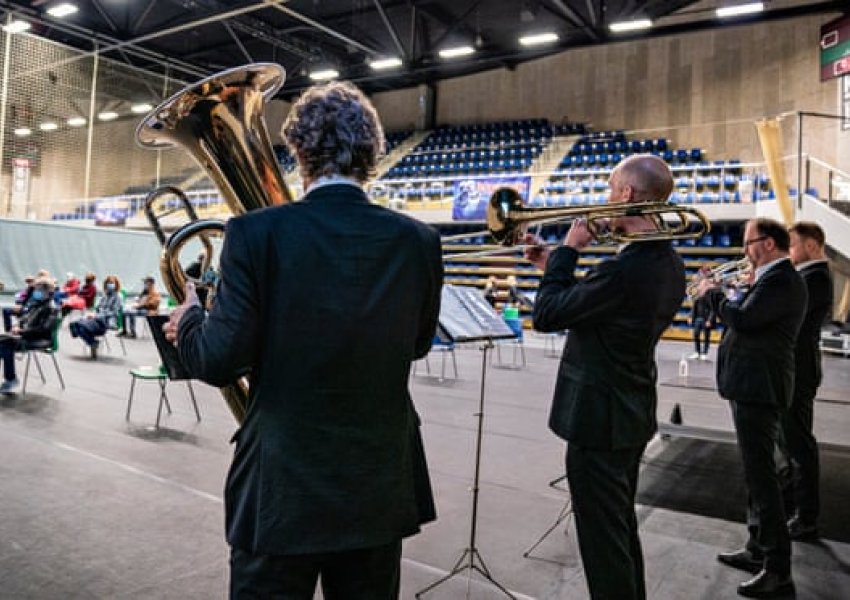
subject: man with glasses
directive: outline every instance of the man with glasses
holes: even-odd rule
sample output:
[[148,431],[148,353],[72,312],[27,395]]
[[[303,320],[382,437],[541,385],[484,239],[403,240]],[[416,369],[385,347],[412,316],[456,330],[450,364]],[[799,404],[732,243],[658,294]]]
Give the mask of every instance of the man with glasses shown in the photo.
[[770,598],[794,592],[794,585],[791,576],[791,548],[774,456],[783,414],[790,405],[794,389],[795,345],[806,307],[807,294],[805,285],[789,259],[790,236],[785,227],[774,220],[759,218],[746,223],[743,243],[745,254],[755,269],[753,285],[740,297],[727,298],[712,280],[706,279],[699,284],[698,296],[707,295],[726,326],[718,351],[717,378],[720,395],[730,402],[749,495],[748,518],[749,538],[744,549],[718,554],[719,562],[753,573],[755,577],[738,586],[738,594],[748,597]]

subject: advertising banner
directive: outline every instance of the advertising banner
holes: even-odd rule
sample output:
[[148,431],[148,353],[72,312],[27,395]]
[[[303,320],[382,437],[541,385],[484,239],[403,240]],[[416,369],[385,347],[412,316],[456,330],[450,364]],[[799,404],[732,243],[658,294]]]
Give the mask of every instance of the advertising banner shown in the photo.
[[455,182],[453,192],[453,200],[452,219],[456,221],[484,221],[486,217],[486,208],[492,194],[500,187],[510,187],[515,189],[527,203],[531,182],[531,176],[492,177],[463,179]]

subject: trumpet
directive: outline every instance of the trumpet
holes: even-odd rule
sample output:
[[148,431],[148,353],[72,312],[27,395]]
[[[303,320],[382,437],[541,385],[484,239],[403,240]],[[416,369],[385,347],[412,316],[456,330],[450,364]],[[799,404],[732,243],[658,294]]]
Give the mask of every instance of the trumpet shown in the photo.
[[[529,224],[541,225],[559,222],[567,222],[580,218],[586,219],[589,231],[596,241],[603,243],[618,243],[661,240],[678,240],[697,239],[710,231],[711,227],[709,220],[702,212],[690,207],[685,207],[662,201],[657,202],[625,203],[563,208],[530,208],[524,206],[520,194],[513,188],[503,187],[496,190],[490,197],[486,211],[486,222],[488,230],[493,239],[502,246],[513,247],[520,242]],[[638,217],[650,218],[656,228],[644,231],[626,232],[610,227],[610,220],[622,217]],[[471,257],[499,253],[500,249],[480,252],[449,255],[444,258]],[[472,236],[479,232],[469,233],[441,239],[447,241]]]
[[746,257],[738,260],[725,262],[715,266],[706,271],[699,271],[691,280],[686,289],[687,296],[691,298],[695,298],[700,283],[707,279],[713,281],[716,285],[726,287],[739,287],[746,283],[752,271],[752,265]]

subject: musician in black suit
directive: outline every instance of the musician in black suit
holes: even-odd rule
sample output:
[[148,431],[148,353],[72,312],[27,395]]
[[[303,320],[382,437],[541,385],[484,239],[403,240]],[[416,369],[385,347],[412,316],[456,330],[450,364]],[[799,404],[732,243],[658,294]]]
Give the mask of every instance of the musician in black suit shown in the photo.
[[789,533],[792,539],[809,539],[817,537],[816,523],[819,512],[819,460],[817,442],[813,434],[813,419],[814,399],[822,378],[821,357],[819,346],[822,325],[831,315],[833,296],[833,284],[828,262],[824,252],[825,236],[821,227],[814,222],[798,222],[789,229],[790,239],[790,259],[807,285],[808,301],[805,316],[796,342],[795,353],[795,384],[791,404],[782,421],[785,449],[792,460],[795,513],[788,522]]
[[[535,329],[545,332],[569,330],[569,338],[561,360],[549,423],[554,433],[568,442],[566,464],[581,555],[591,598],[630,600],[646,598],[643,561],[634,506],[640,460],[646,445],[656,430],[656,367],[654,357],[656,344],[681,304],[686,290],[684,264],[667,240],[627,243],[617,254],[595,266],[580,280],[575,273],[580,250],[593,240],[586,223],[580,219],[573,222],[562,246],[551,252],[539,247],[527,251],[528,259],[545,270],[533,310]],[[609,203],[628,203],[666,200],[674,182],[668,165],[652,155],[636,155],[621,162],[611,173]],[[631,232],[656,229],[651,219],[639,216],[616,218],[610,225],[616,230]]]
[[383,134],[376,112],[367,98],[350,83],[333,83],[307,90],[294,105],[282,131],[298,162],[306,193],[300,202],[250,212],[228,222],[220,262],[221,278],[215,303],[207,317],[191,296],[169,323],[183,363],[196,377],[219,387],[250,371],[250,403],[244,424],[234,437],[235,454],[225,489],[227,539],[231,546],[231,598],[312,599],[319,575],[326,599],[396,599],[399,588],[401,539],[418,532],[420,525],[436,518],[417,417],[408,389],[409,365],[429,351],[436,327],[442,281],[441,247],[438,232],[425,224],[371,203],[362,188],[383,149]]
[[748,520],[749,538],[744,549],[718,554],[718,559],[725,564],[753,573],[755,577],[738,586],[738,594],[749,597],[775,597],[793,592],[794,587],[791,575],[791,549],[774,455],[779,433],[782,413],[790,406],[794,387],[795,347],[806,306],[806,287],[789,259],[789,233],[783,225],[773,220],[760,218],[746,222],[743,243],[746,255],[755,270],[753,284],[745,294],[726,296],[709,278],[699,284],[698,295],[708,294],[720,318],[726,326],[718,351],[717,381],[720,395],[730,402],[749,495]]

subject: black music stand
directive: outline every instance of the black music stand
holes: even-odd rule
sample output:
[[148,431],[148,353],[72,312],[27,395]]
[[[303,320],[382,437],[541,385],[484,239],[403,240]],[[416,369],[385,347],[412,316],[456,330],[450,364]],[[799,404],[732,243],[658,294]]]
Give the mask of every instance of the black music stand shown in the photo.
[[488,361],[487,353],[494,347],[493,340],[513,338],[515,334],[489,304],[477,288],[444,285],[442,292],[439,325],[439,335],[453,342],[481,342],[480,349],[482,354],[481,379],[478,412],[474,414],[477,418],[475,465],[472,493],[472,508],[469,543],[449,573],[416,593],[416,598],[420,598],[449,579],[468,570],[470,576],[474,570],[510,598],[516,597],[492,577],[476,545],[481,450],[482,442],[486,372]]
[[180,361],[179,353],[174,345],[166,339],[163,327],[169,320],[169,315],[149,315],[146,318],[157,349],[163,364],[168,374],[170,380],[189,380],[193,378],[189,372]]
[[573,513],[572,500],[567,487],[559,485],[567,479],[567,475],[562,475],[548,482],[549,487],[562,491],[566,491],[568,496],[564,505],[561,509],[554,523],[521,555],[525,558],[540,560],[562,565],[567,564],[562,562],[530,555],[532,552]]

